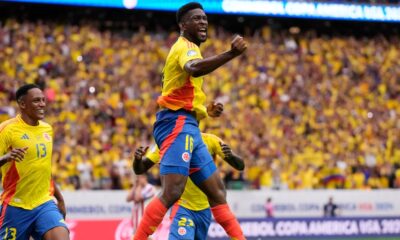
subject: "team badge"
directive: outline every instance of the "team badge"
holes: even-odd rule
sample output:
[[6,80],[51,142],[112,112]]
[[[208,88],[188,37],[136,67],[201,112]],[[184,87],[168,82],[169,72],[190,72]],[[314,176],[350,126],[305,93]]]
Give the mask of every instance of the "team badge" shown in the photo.
[[182,157],[183,161],[188,162],[190,159],[190,154],[188,152],[184,152],[182,155]]
[[196,56],[197,54],[198,53],[194,50],[190,50],[187,52],[187,56],[192,57],[192,56]]
[[50,141],[51,141],[51,137],[48,133],[44,133],[43,136],[45,140]]
[[179,227],[178,230],[178,234],[182,236],[186,234],[187,232],[185,228],[183,227]]

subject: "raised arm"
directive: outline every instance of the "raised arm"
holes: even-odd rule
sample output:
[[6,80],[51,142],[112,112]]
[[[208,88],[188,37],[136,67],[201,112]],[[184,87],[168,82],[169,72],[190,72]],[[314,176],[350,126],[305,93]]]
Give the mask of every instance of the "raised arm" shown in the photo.
[[244,166],[245,167],[243,159],[239,156],[235,154],[227,144],[220,142],[220,145],[224,154],[224,161],[225,161],[230,165],[237,170],[241,171],[244,170]]
[[142,146],[137,149],[136,150],[134,156],[133,169],[135,173],[135,174],[139,175],[144,173],[148,171],[155,163],[148,158],[143,159],[143,157],[148,149],[148,147],[142,147]]
[[222,103],[216,102],[218,103],[212,102],[211,103],[207,105],[207,112],[209,116],[214,118],[216,117],[220,117],[223,112],[224,107]]
[[202,76],[212,72],[219,67],[223,65],[234,58],[242,54],[247,48],[247,44],[241,36],[238,35],[234,37],[231,43],[231,48],[230,50],[218,55],[203,59],[195,59],[190,61],[186,63],[184,67],[185,71],[191,75],[191,76],[196,77]]

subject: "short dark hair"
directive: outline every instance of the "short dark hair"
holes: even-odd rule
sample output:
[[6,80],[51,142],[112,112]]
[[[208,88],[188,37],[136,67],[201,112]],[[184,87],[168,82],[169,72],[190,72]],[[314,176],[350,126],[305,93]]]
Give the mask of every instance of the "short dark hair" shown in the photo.
[[40,89],[40,87],[38,85],[34,84],[26,84],[22,86],[16,91],[16,100],[19,101],[21,97],[25,96],[31,88],[32,89],[36,88]]
[[180,23],[182,18],[185,14],[191,10],[195,9],[199,9],[197,8],[204,10],[201,4],[197,2],[190,2],[180,7],[176,13],[176,19],[178,24]]

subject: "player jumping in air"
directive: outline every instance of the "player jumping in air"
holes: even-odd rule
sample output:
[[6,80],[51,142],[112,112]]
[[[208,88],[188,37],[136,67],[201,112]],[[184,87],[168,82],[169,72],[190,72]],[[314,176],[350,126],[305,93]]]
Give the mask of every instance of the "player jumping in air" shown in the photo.
[[231,43],[231,49],[221,54],[203,59],[199,47],[202,42],[206,41],[208,25],[207,17],[201,5],[193,2],[181,7],[177,12],[177,20],[181,33],[179,38],[168,54],[163,73],[163,81],[162,94],[157,101],[162,110],[157,113],[153,134],[160,151],[160,171],[162,188],[160,194],[152,200],[146,208],[141,222],[134,237],[135,240],[146,240],[155,230],[162,220],[167,211],[182,195],[189,175],[191,179],[207,196],[215,219],[225,230],[232,239],[245,239],[239,224],[236,218],[231,211],[226,201],[226,191],[215,165],[202,139],[198,125],[198,121],[208,116],[204,104],[206,97],[202,90],[203,76],[211,72],[244,52],[248,46],[241,36],[236,36]]

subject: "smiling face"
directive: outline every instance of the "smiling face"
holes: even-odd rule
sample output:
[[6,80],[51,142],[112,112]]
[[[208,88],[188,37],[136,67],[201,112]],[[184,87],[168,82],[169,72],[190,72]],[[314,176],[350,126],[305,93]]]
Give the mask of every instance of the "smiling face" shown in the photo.
[[22,96],[20,100],[18,101],[24,121],[27,121],[27,123],[32,125],[36,125],[38,121],[43,119],[45,115],[45,111],[46,103],[45,97],[43,93],[40,89],[36,88],[33,88],[28,91],[26,95]]
[[198,45],[199,45],[207,40],[208,21],[205,13],[202,9],[198,8],[189,11],[185,14],[180,24],[179,24],[184,37]]

